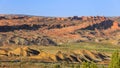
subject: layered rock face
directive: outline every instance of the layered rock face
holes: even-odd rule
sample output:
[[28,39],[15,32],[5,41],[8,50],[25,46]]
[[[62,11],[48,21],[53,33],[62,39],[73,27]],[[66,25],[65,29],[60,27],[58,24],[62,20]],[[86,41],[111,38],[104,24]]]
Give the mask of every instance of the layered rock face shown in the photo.
[[[29,48],[30,47],[21,47],[23,48],[18,48],[14,49],[10,50],[12,49],[8,50],[4,49],[0,49],[0,58],[3,58],[4,57],[8,59],[1,59],[0,61],[4,61],[2,60],[7,61],[13,60],[16,61],[16,60],[23,61],[30,61],[28,60],[32,61],[47,62],[61,62],[65,61],[71,63],[83,63],[81,62],[86,61],[91,62],[89,61],[97,62],[101,62],[107,60],[111,59],[109,58],[111,57],[107,54],[94,51],[82,50],[76,50],[69,52],[71,53],[67,53],[60,51],[56,52],[58,53],[52,54],[48,52],[42,51],[41,51]],[[21,57],[27,57],[23,60],[21,60],[20,56]],[[12,60],[12,57],[16,57],[18,59],[13,58]]]
[[107,30],[108,29],[115,30],[119,29],[119,27],[118,22],[110,20],[106,20],[101,22],[95,23],[92,24],[94,25],[89,25],[89,26],[82,29],[93,30],[97,29],[100,30]]
[[[2,15],[4,16],[0,16],[0,23],[1,29],[7,29],[5,30],[9,29],[7,30],[12,29],[10,30],[15,29],[15,30],[22,29],[20,30],[25,29],[29,29],[27,30],[32,29],[30,30],[35,29],[37,29],[45,27],[50,28],[48,29],[55,28],[61,28],[76,25],[74,24],[78,24],[85,23],[86,21],[86,26],[83,24],[85,26],[82,28],[85,28],[89,26],[95,26],[93,27],[96,28],[100,27],[104,29],[106,29],[102,27],[106,27],[105,26],[109,28],[112,27],[113,29],[117,29],[119,27],[119,23],[118,22],[113,20],[108,17],[98,16],[93,16],[95,17],[91,16],[86,16],[78,17],[78,16],[62,18],[61,16],[61,18],[53,17],[44,17],[28,16],[24,16],[20,15],[22,16],[12,15]],[[97,26],[94,25],[99,25]],[[72,22],[74,23],[71,23]]]
[[[19,45],[57,45],[57,43],[72,42],[76,41],[81,40],[86,37],[88,40],[89,41],[90,41],[89,39],[94,40],[94,38],[98,37],[98,36],[102,38],[107,37],[109,34],[109,37],[112,37],[119,34],[120,30],[118,18],[113,18],[101,16],[84,16],[80,17],[76,16],[70,17],[42,17],[36,16],[18,15],[0,15],[0,39],[1,45],[7,45],[12,44]],[[84,35],[81,34],[84,33]],[[120,38],[116,39],[119,40],[119,39]],[[46,43],[47,41],[47,44]]]

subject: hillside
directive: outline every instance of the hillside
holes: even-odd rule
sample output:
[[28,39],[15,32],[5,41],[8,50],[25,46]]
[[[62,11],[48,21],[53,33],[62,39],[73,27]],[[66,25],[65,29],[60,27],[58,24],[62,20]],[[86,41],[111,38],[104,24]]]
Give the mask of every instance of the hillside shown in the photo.
[[40,16],[20,15],[7,15],[1,14],[0,17],[0,67],[2,68],[6,67],[9,68],[19,68],[20,66],[24,68],[30,67],[33,68],[39,68],[43,65],[43,68],[47,66],[51,68],[52,68],[58,64],[61,66],[70,67],[78,65],[80,66],[83,62],[94,63],[101,67],[106,66],[107,67],[111,60],[112,53],[117,50],[120,52],[120,17],[114,17],[94,16],[84,16],[80,17],[76,16],[70,17],[48,17]]
[[120,45],[120,21],[119,23],[120,17],[113,17],[95,16],[84,16],[80,17],[76,16],[70,17],[48,17],[38,16],[20,15],[2,15],[1,13],[0,18],[0,45],[57,45],[65,43],[78,42],[98,42],[111,43],[116,45]]

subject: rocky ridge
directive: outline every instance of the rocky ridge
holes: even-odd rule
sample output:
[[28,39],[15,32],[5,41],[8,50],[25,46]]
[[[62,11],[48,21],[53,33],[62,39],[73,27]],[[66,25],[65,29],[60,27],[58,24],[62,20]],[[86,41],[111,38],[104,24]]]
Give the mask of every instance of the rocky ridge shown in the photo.
[[[100,40],[101,37],[104,42],[105,39],[105,42],[107,38],[111,40],[115,40],[117,45],[119,44],[120,36],[119,38],[120,28],[119,17],[115,17],[111,18],[112,17],[96,16],[84,16],[80,17],[76,16],[70,17],[44,17],[36,16],[18,15],[0,15],[0,39],[1,45],[9,45],[11,44],[20,45],[56,45],[60,43],[72,42],[85,41],[92,41],[99,42],[95,40],[97,39],[100,43],[101,38]],[[46,44],[45,43],[45,42],[49,42]],[[115,37],[118,36],[117,38]]]
[[[84,61],[90,62],[92,61],[97,63],[100,62],[107,60],[109,61],[110,60],[110,56],[109,55],[105,53],[101,53],[96,51],[80,50],[76,50],[69,52],[71,53],[66,53],[59,51],[55,54],[51,54],[47,52],[43,51],[41,51],[29,48],[30,47],[23,47],[21,48],[12,49],[8,50],[4,49],[0,49],[0,57],[1,57],[0,61],[12,61],[10,60],[17,61],[15,60],[19,61],[17,60],[22,61],[30,61],[28,60],[32,61],[45,62],[62,62],[64,61],[70,63],[80,63]],[[23,59],[25,60],[21,60],[21,57],[27,57],[25,58]],[[13,59],[12,58],[12,57],[17,57]],[[3,57],[7,59],[2,59]]]

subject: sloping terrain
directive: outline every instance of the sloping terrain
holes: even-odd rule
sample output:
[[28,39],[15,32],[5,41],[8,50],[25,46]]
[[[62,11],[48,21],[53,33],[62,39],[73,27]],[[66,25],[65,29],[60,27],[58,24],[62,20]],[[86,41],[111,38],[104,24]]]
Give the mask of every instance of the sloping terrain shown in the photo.
[[[28,47],[24,47],[20,48],[12,49],[7,50],[2,48],[1,50],[0,48],[0,59],[1,57],[0,61],[12,61],[10,60],[14,61],[12,60],[17,61],[34,61],[38,62],[36,61],[43,62],[58,62],[65,61],[71,63],[71,62],[73,63],[77,62],[82,63],[80,62],[86,61],[91,62],[89,61],[97,62],[101,62],[107,60],[111,59],[110,58],[110,57],[109,55],[105,53],[101,53],[96,51],[80,50],[74,50],[70,52],[65,53],[65,52],[60,51],[56,52],[58,53],[52,54],[48,52],[38,50],[32,49]],[[21,59],[22,58],[24,59]]]
[[22,15],[0,15],[0,45],[57,45],[65,43],[74,42],[94,42],[105,42],[111,43],[111,41],[113,41],[112,44],[119,45],[120,45],[120,28],[119,17],[115,17],[111,18],[112,17],[94,16],[84,16],[80,17],[76,16],[72,17],[45,17]]

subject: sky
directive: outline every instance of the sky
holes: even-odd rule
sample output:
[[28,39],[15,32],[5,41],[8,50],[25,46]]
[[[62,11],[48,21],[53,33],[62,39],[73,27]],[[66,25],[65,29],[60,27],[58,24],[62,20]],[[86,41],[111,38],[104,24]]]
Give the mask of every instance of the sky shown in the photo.
[[60,17],[75,16],[120,16],[120,0],[0,0],[0,14],[24,14],[29,15],[46,16],[56,16]]

